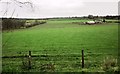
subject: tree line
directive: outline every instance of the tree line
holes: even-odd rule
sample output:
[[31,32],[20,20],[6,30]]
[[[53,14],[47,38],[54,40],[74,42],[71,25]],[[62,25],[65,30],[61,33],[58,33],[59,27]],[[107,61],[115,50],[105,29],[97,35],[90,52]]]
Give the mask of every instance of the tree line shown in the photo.
[[[24,19],[12,18],[2,18],[2,30],[9,30],[14,29],[27,28],[41,24],[43,24],[47,22],[44,20],[54,19],[67,19],[65,18],[70,19],[94,19],[92,20],[99,19],[103,19],[104,22],[106,20],[104,19],[109,19],[116,20],[120,19],[120,16],[108,16],[110,15],[104,16],[99,16],[87,15],[89,16],[77,17],[78,16],[72,17],[63,17],[49,18],[42,19],[42,20],[41,22],[39,18],[35,19]],[[115,23],[120,23],[120,21],[115,21]],[[30,20],[34,20],[34,22],[27,22],[30,21],[32,21]],[[109,21],[110,23],[114,21]],[[25,20],[29,20],[27,21]]]
[[27,19],[23,19],[11,18],[2,18],[2,30],[10,30],[23,28],[27,28],[41,24],[43,24],[47,22],[45,21],[40,21],[36,19],[36,20],[33,21],[35,22],[29,22],[25,20]]

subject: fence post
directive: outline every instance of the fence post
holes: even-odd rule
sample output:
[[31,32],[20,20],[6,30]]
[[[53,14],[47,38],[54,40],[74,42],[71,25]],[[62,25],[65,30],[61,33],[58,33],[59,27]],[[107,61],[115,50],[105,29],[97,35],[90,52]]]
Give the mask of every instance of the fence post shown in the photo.
[[82,48],[82,68],[84,68],[84,50]]
[[29,51],[29,58],[28,56],[29,62],[29,69],[31,69],[31,51]]

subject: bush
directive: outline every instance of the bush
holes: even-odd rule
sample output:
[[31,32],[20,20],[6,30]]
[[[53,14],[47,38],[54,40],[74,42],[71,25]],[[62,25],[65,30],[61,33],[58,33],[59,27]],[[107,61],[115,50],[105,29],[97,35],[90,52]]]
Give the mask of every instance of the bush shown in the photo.
[[2,29],[5,30],[16,29],[20,29],[18,28],[24,27],[25,21],[26,20],[22,20],[10,18],[3,18],[2,21]]
[[38,21],[40,20],[36,20],[33,22],[29,21],[25,22],[25,25],[23,25],[27,28],[31,27],[42,24],[47,23],[45,22],[47,21],[43,20]]
[[26,27],[27,28],[38,25],[46,23],[46,21],[44,20],[38,21],[40,20],[36,20],[33,22],[26,22],[26,20],[22,20],[13,18],[3,18],[2,21],[2,29],[5,30],[18,29]]
[[117,60],[117,59],[110,57],[111,58],[108,57],[106,58],[105,58],[103,62],[102,69],[105,71],[115,71],[113,72],[118,71]]

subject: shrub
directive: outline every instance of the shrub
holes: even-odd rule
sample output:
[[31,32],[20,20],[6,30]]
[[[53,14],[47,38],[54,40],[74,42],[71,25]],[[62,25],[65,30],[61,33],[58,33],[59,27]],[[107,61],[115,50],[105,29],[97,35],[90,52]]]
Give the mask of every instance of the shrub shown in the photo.
[[2,21],[2,29],[4,30],[17,29],[18,29],[24,26],[25,22],[25,20],[22,20],[10,18],[3,18]]
[[111,58],[108,57],[106,58],[105,58],[102,65],[102,69],[105,71],[118,71],[117,60],[117,59],[110,57]]
[[44,20],[39,21],[41,20],[36,20],[33,22],[27,22],[29,21],[25,22],[25,25],[23,25],[27,28],[31,27],[42,24],[46,23],[46,21]]

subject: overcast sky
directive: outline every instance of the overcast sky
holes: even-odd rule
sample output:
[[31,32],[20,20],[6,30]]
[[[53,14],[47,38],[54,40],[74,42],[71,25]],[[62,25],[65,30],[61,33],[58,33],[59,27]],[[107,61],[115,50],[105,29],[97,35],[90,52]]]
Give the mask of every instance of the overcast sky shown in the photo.
[[[41,18],[46,17],[60,17],[77,16],[86,16],[90,14],[93,15],[118,15],[118,1],[120,0],[1,0],[0,3],[0,17],[5,17],[5,16],[9,17],[13,16],[11,17],[37,17]],[[24,4],[22,4],[16,1],[25,2],[27,2],[28,1],[32,3],[32,5],[28,3]],[[7,2],[9,3],[6,3]]]

